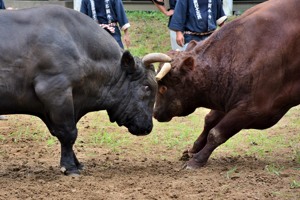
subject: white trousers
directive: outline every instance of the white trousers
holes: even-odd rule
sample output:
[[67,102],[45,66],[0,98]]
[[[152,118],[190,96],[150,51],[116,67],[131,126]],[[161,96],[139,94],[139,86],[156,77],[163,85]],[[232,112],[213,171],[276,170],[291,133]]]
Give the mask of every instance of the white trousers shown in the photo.
[[172,30],[170,30],[170,34],[171,46],[172,50],[178,50],[183,51],[183,47],[179,46],[176,41],[176,32]]

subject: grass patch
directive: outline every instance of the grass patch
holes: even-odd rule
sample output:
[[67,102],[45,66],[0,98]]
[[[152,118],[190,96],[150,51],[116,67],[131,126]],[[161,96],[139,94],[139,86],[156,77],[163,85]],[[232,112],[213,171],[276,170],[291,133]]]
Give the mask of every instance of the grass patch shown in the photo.
[[265,170],[269,172],[270,173],[274,174],[278,176],[280,176],[281,172],[281,171],[285,168],[276,164],[272,163],[273,164],[267,165],[265,166]]
[[6,140],[11,140],[15,143],[18,143],[24,141],[32,141],[43,142],[47,141],[50,137],[52,137],[49,131],[45,125],[45,124],[41,122],[41,120],[34,116],[25,115],[27,116],[23,116],[28,119],[28,123],[25,127],[23,123],[24,122],[17,121],[15,127],[18,127],[18,129],[14,131],[13,131],[8,135],[5,138],[3,135],[3,142]]
[[58,141],[57,138],[53,137],[50,137],[50,138],[46,140],[47,146],[54,146],[57,142]]
[[300,181],[293,180],[291,184],[290,183],[290,188],[293,189],[295,189],[300,188]]
[[227,179],[231,179],[233,177],[233,173],[234,175],[237,171],[237,167],[235,165],[234,167],[226,172],[226,177]]
[[[88,145],[96,146],[101,146],[110,148],[114,151],[119,151],[123,147],[128,146],[131,142],[130,137],[134,137],[129,134],[120,134],[120,132],[124,132],[125,127],[118,127],[115,122],[114,125],[110,122],[106,111],[100,111],[98,112],[93,112],[86,115],[78,124],[78,130],[79,134],[78,137],[77,142],[82,142]],[[79,133],[86,131],[90,133],[84,137]],[[83,121],[88,120],[88,125]]]
[[[149,53],[156,52],[160,52],[164,53],[170,50],[171,48],[170,40],[169,35],[169,30],[167,26],[168,22],[168,17],[165,17],[161,12],[155,11],[127,11],[127,16],[129,21],[131,25],[130,30],[131,45],[129,49],[131,53],[135,56],[142,57]],[[156,23],[149,23],[149,21],[153,21]]]
[[[242,130],[234,136],[227,141],[216,150],[215,153],[225,153],[232,156],[244,155],[251,156],[255,156],[259,158],[265,158],[268,156],[272,156],[274,157],[279,156],[275,153],[279,151],[284,151],[286,152],[285,156],[289,159],[295,160],[296,163],[300,164],[300,145],[299,147],[300,136],[298,133],[299,121],[296,113],[300,111],[299,107],[294,107],[281,119],[279,123],[268,129],[260,130],[251,129],[247,130]],[[294,133],[293,134],[289,133],[289,137],[286,137],[287,126],[289,127],[289,131]]]

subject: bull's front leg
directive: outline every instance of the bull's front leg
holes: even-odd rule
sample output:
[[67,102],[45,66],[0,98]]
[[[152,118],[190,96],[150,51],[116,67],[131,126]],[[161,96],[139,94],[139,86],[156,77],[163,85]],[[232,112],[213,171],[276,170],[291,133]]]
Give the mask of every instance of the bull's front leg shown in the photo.
[[[75,123],[71,121],[67,122],[69,120],[67,120],[61,123],[64,123],[62,124],[53,123],[53,120],[46,119],[45,122],[47,125],[50,131],[53,136],[57,137],[61,145],[61,156],[60,163],[61,171],[66,175],[75,175],[80,174],[80,171],[83,167],[79,161],[78,160],[73,150],[73,147],[75,142],[77,138],[77,129]],[[53,116],[52,118],[57,118]]]
[[180,160],[182,160],[186,161],[193,157],[193,155],[199,152],[199,151],[203,149],[207,142],[207,137],[209,133],[210,130],[219,123],[221,119],[225,116],[225,113],[220,111],[212,110],[205,116],[204,128],[201,134],[200,135],[194,143],[191,149],[188,149],[184,151],[182,156]]
[[203,167],[207,162],[210,156],[215,149],[241,130],[249,125],[253,120],[254,119],[244,113],[237,110],[233,110],[225,115],[214,128],[210,129],[207,135],[206,141],[207,139],[207,141],[203,148],[197,153],[196,152],[193,156],[185,165],[187,169],[195,169],[201,167]]
[[75,174],[79,174],[79,171],[82,167],[75,155],[73,150],[73,146],[76,140],[77,136],[76,119],[74,111],[74,105],[72,93],[72,88],[71,88],[67,78],[61,75],[56,76],[47,79],[43,78],[37,78],[35,88],[36,93],[41,102],[46,109],[44,114],[39,117],[44,121],[52,135],[57,137],[60,142],[61,146],[61,156],[60,165],[63,172],[67,175]]

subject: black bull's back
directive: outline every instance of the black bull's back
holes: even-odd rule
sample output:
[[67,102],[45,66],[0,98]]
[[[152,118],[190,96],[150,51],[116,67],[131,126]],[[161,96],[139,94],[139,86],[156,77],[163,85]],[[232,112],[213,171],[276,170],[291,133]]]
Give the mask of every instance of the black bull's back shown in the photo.
[[67,173],[77,173],[81,166],[72,149],[77,136],[76,122],[88,112],[106,109],[111,121],[127,127],[130,132],[136,135],[144,135],[150,133],[152,129],[152,111],[157,87],[154,69],[152,65],[134,57],[127,51],[123,51],[112,37],[90,18],[76,11],[58,6],[46,6],[37,8],[12,11],[0,11],[0,98],[0,114],[28,114],[37,116],[44,121],[52,135],[56,136],[61,144],[61,167]]
[[[97,27],[89,18],[77,12],[58,6],[46,6],[40,8],[28,9],[13,11],[0,11],[0,34],[1,38],[0,49],[1,53],[0,58],[0,92],[1,96],[0,109],[1,113],[26,113],[31,112],[36,113],[35,108],[39,108],[43,107],[33,88],[39,79],[45,79],[56,76],[62,76],[58,83],[52,83],[59,85],[69,84],[80,85],[80,82],[94,70],[93,63],[89,63],[96,59],[101,59],[108,64],[114,60],[120,61],[122,53],[115,43],[106,32]],[[112,68],[117,67],[116,63],[112,63]],[[102,52],[100,49],[106,49]]]
[[261,129],[268,128],[277,123],[290,108],[300,103],[300,15],[299,11],[300,7],[299,1],[295,0],[282,1],[278,0],[270,0],[250,9],[235,20],[226,24],[202,43],[192,42],[188,47],[186,52],[171,52],[170,56],[174,59],[171,63],[172,68],[158,83],[159,87],[153,116],[160,121],[169,121],[175,116],[184,116],[189,114],[199,107],[205,107],[213,110],[206,117],[203,131],[190,150],[183,155],[191,158],[187,164],[188,168],[195,168],[203,166],[207,161],[213,150],[241,130],[250,128]]

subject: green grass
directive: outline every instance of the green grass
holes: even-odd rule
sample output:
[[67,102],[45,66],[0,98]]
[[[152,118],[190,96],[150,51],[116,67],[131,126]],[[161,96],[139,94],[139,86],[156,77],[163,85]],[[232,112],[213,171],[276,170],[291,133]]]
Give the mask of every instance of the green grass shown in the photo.
[[[171,50],[171,46],[170,42],[168,25],[169,17],[167,17],[158,11],[127,11],[126,13],[131,26],[129,30],[130,31],[131,45],[128,50],[135,56],[142,57],[148,53],[156,52],[160,52],[164,53]],[[228,21],[232,20],[236,17],[230,17]]]
[[[256,155],[259,157],[265,157],[266,154],[272,152],[274,149],[274,145],[278,148],[284,148],[288,145],[288,141],[284,138],[282,134],[269,136],[271,135],[268,134],[268,129],[264,130],[256,130],[253,129],[249,130],[243,130],[239,132],[241,133],[236,134],[233,138],[229,139],[226,143],[222,145],[224,151],[230,151],[233,149],[239,153],[235,154],[233,151],[233,155],[238,155],[241,151],[244,151],[246,155]],[[240,145],[243,144],[245,145]]]
[[[9,140],[14,142],[16,144],[22,143],[22,142],[26,141],[41,142],[48,146],[53,146],[53,144],[58,142],[56,137],[52,136],[44,123],[38,118],[34,116],[26,115],[20,115],[24,119],[28,122],[26,124],[25,126],[23,120],[20,121],[16,120],[15,126],[17,129],[12,131],[5,135],[0,135],[0,141],[1,143],[5,143]],[[19,114],[18,116],[17,114],[17,118],[19,117]]]
[[46,140],[47,146],[55,146],[53,145],[57,143],[57,139],[54,137],[50,137]]
[[236,172],[237,174],[237,170],[238,170],[236,166],[234,166],[234,167],[226,172],[226,177],[227,179],[231,179]]
[[[290,110],[280,121],[279,123],[268,129],[262,130],[248,129],[250,130],[243,130],[238,133],[218,148],[216,152],[224,153],[234,156],[241,155],[241,153],[245,155],[252,156],[256,156],[259,158],[265,158],[276,154],[276,151],[284,150],[288,150],[288,154],[289,158],[295,160],[296,163],[300,164],[300,145],[299,147],[300,136],[298,133],[297,128],[300,124],[296,114],[294,113],[299,113],[300,109],[299,107],[295,107]],[[286,137],[287,126],[293,132],[292,136]]]
[[290,183],[290,188],[293,189],[295,189],[300,188],[300,181],[293,180],[291,184]]
[[[169,30],[167,26],[168,22],[168,18],[161,13],[157,11],[151,11],[147,12],[143,11],[128,11],[127,14],[128,19],[131,25],[130,30],[131,46],[128,50],[135,56],[142,57],[149,53],[156,52],[160,52],[164,53],[170,50],[171,48],[169,36]],[[148,23],[153,22],[155,23]]]
[[269,164],[271,165],[266,165],[265,168],[265,170],[269,172],[270,173],[274,174],[278,176],[280,176],[281,173],[284,168],[284,167],[274,163]]

